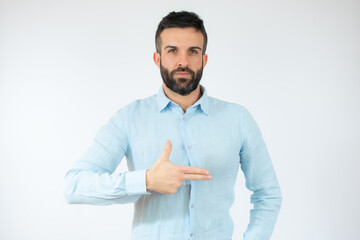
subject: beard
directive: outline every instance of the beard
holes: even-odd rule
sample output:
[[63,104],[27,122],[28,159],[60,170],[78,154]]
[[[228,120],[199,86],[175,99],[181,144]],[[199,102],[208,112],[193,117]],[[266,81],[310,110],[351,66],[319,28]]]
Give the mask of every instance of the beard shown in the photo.
[[[203,63],[200,69],[196,71],[196,73],[188,67],[179,67],[173,71],[169,72],[169,70],[162,65],[161,60],[160,62],[160,70],[163,81],[168,88],[174,92],[175,92],[183,96],[187,96],[188,95],[197,88],[202,77],[203,67]],[[187,72],[189,73],[191,77],[189,78],[181,78],[175,79],[174,76],[177,72]]]

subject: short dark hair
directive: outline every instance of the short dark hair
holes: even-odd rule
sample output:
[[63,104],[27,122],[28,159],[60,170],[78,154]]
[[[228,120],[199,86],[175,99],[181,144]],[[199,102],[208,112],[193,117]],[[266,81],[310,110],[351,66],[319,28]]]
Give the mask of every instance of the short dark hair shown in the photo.
[[189,28],[187,27],[195,28],[196,30],[201,32],[204,38],[203,47],[203,54],[205,54],[207,43],[207,34],[204,27],[203,22],[196,13],[192,12],[184,11],[177,12],[173,11],[174,12],[170,12],[167,16],[165,16],[159,24],[156,33],[155,38],[156,50],[159,54],[161,51],[161,40],[160,36],[161,32],[168,28]]

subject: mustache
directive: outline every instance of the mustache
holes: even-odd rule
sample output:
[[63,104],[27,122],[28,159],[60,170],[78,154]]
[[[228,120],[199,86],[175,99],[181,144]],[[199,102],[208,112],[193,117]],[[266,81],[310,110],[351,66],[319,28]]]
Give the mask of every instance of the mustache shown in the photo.
[[188,67],[179,67],[177,68],[171,72],[172,75],[178,72],[188,72],[192,74],[195,72],[193,71]]

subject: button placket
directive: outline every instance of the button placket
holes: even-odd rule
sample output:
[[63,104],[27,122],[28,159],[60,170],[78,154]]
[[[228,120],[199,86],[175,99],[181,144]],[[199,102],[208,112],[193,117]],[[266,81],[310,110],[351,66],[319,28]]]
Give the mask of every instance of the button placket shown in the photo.
[[[188,157],[189,163],[189,165],[192,165],[191,160],[191,155],[192,143],[191,138],[189,139],[190,136],[186,135],[190,123],[189,120],[189,111],[182,116],[181,117],[181,125],[183,137],[183,147]],[[193,190],[194,191],[193,187],[191,187],[190,194],[190,202],[191,204],[187,207],[189,207],[190,219],[190,228],[188,233],[189,239],[189,240],[194,239],[195,233],[194,235],[194,231],[196,227],[196,223],[194,217],[195,217],[194,210],[195,212],[194,198],[193,200],[194,196]],[[192,185],[191,181],[189,181],[190,185]]]

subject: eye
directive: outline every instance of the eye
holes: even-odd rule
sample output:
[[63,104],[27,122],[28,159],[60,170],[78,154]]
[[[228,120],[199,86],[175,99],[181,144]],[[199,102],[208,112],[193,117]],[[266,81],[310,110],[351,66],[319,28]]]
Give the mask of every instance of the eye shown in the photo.
[[177,52],[176,49],[171,49],[167,52],[170,53],[176,53]]
[[193,49],[189,51],[191,52],[190,53],[194,54],[198,54],[198,51],[194,49]]

